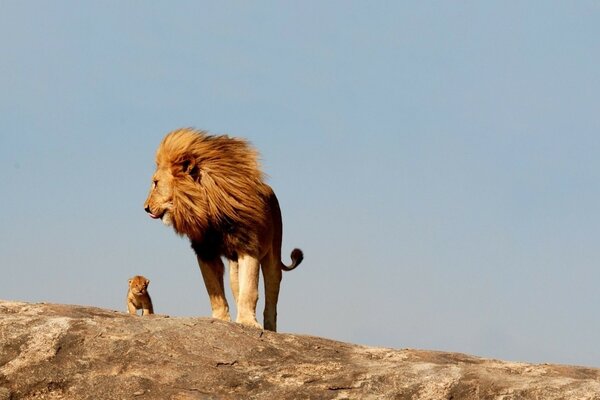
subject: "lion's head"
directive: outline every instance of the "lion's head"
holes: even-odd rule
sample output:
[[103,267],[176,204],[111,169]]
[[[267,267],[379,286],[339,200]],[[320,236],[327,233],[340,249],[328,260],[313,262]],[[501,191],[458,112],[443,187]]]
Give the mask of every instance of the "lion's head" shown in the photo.
[[172,225],[171,212],[173,205],[173,183],[174,177],[170,170],[166,168],[157,168],[152,178],[152,183],[149,195],[144,205],[145,209],[152,218],[156,219],[160,219],[167,225]]
[[264,216],[265,202],[270,190],[263,180],[263,175],[260,169],[257,152],[244,139],[232,138],[225,135],[213,136],[201,131],[187,128],[174,131],[166,135],[158,147],[156,155],[156,170],[153,176],[151,189],[144,207],[151,217],[156,219],[160,218],[166,225],[172,225],[176,232],[193,240],[201,240],[208,228],[220,230],[223,225],[232,225],[254,227],[264,224]]

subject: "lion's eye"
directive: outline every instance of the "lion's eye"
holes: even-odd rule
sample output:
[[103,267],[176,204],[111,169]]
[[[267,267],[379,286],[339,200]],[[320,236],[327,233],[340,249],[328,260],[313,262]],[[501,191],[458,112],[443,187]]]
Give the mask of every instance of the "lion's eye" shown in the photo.
[[155,179],[153,182],[153,188],[156,188],[158,183],[157,179],[156,181]]

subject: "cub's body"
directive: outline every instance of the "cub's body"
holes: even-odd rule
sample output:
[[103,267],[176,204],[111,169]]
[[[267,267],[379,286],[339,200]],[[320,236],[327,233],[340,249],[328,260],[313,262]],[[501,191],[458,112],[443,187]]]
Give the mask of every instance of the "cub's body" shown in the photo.
[[147,278],[139,275],[129,279],[129,288],[127,296],[127,305],[129,314],[136,315],[138,309],[142,309],[142,315],[147,315],[154,314],[152,302],[149,294],[147,288],[150,282]]

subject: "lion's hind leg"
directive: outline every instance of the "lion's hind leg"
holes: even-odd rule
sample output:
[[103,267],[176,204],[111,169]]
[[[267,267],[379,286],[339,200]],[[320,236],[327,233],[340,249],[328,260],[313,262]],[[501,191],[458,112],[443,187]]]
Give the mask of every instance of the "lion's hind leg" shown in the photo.
[[277,306],[281,280],[282,278],[282,271],[280,267],[280,260],[277,259],[271,254],[266,255],[261,262],[265,289],[265,308],[263,313],[265,330],[276,331],[277,323]]

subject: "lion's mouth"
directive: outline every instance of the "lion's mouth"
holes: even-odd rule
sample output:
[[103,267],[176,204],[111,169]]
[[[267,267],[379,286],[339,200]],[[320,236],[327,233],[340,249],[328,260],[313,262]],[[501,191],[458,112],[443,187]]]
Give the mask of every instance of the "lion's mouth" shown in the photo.
[[150,217],[154,219],[162,219],[163,217],[166,212],[166,210],[159,214],[154,213],[150,208],[150,206],[147,206],[146,205],[145,210]]
[[160,219],[165,225],[169,226],[172,224],[170,212],[169,208],[164,209],[160,214],[152,212],[152,211],[148,205],[145,209],[145,210],[149,216],[153,219]]

